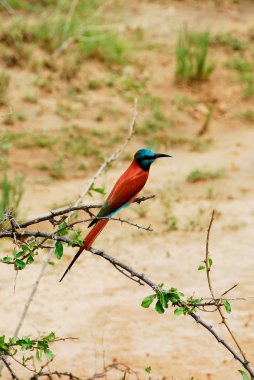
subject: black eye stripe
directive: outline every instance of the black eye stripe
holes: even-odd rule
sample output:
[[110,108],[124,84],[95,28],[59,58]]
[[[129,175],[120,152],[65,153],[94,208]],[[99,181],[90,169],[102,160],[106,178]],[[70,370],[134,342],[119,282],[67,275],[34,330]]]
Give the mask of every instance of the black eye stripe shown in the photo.
[[152,159],[155,157],[151,156],[147,156],[149,155],[141,157],[142,162],[143,160]]

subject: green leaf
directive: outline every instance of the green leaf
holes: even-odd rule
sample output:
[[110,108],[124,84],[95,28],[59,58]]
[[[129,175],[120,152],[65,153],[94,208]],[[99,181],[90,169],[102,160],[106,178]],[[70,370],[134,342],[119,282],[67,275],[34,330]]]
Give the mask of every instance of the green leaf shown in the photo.
[[211,268],[213,263],[213,260],[210,258],[208,258],[208,264],[209,268]]
[[31,255],[27,258],[26,263],[26,264],[30,264],[34,262],[34,259]]
[[57,241],[55,245],[55,249],[54,253],[57,259],[61,259],[61,258],[63,254],[63,246],[61,242],[59,241]]
[[149,375],[150,374],[152,369],[151,370],[151,366],[145,368],[145,373],[146,371]]
[[15,262],[15,266],[17,270],[21,270],[25,268],[26,267],[26,263],[23,261],[19,259],[16,259]]
[[205,268],[205,266],[203,265],[199,265],[198,270],[204,270]]
[[222,300],[222,302],[224,306],[227,313],[230,314],[232,310],[231,305],[227,300]]
[[36,357],[37,361],[40,361],[41,359],[41,354],[39,350],[37,348],[36,353]]
[[43,338],[43,340],[45,340],[49,342],[55,339],[56,337],[55,333],[53,332],[51,332],[51,333]]
[[3,261],[3,263],[12,261],[12,258],[7,256],[5,257],[1,260],[2,263]]
[[81,231],[77,230],[79,231],[75,231],[75,233],[73,237],[73,241],[79,244],[79,246],[83,246],[84,243],[83,242],[84,239],[83,238]]
[[93,195],[92,196],[92,191],[99,193],[103,195],[106,195],[106,192],[104,188],[102,187],[95,188],[94,185],[94,184],[93,182],[90,186],[90,187],[88,191],[88,195],[92,197]]
[[182,315],[184,313],[185,309],[184,307],[180,307],[176,309],[175,308],[174,313],[176,315]]
[[49,361],[53,358],[53,354],[51,350],[50,349],[46,349],[45,354],[47,361]]
[[155,309],[159,314],[163,314],[164,313],[164,309],[160,301],[158,300],[156,304]]
[[21,251],[17,253],[15,252],[13,252],[13,256],[14,258],[18,258],[24,255],[24,253],[25,252]]
[[58,227],[58,235],[61,236],[67,235],[68,233],[67,223],[64,221],[60,223]]
[[247,375],[245,371],[241,370],[238,370],[238,371],[242,376],[243,380],[251,380],[251,378]]
[[153,301],[156,297],[156,295],[154,294],[149,296],[148,296],[143,299],[141,305],[144,308],[149,308],[150,304],[151,305]]

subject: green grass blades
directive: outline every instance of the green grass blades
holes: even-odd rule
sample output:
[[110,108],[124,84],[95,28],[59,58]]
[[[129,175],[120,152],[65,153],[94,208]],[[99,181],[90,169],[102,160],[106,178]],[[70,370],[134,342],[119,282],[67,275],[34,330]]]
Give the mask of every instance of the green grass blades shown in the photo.
[[208,32],[200,33],[191,33],[186,29],[185,29],[179,33],[177,45],[176,50],[176,70],[175,74],[178,81],[182,82],[197,81],[201,81],[207,79],[214,70],[215,68],[215,63],[208,63],[208,48],[210,40],[210,36]]

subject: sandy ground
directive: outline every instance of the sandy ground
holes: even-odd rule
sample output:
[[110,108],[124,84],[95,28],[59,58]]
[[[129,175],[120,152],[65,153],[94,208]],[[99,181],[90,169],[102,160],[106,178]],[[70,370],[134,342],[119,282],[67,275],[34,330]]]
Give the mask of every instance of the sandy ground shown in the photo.
[[[136,204],[118,214],[143,225],[152,224],[153,232],[139,231],[130,226],[110,223],[94,245],[143,273],[157,283],[163,282],[166,287],[175,287],[187,295],[205,297],[209,294],[204,272],[196,269],[204,258],[207,225],[213,209],[217,211],[211,238],[211,254],[214,261],[212,276],[215,292],[219,295],[235,284],[240,283],[231,293],[231,298],[253,296],[254,193],[253,154],[254,128],[252,124],[244,124],[230,118],[236,99],[231,99],[234,83],[229,92],[225,91],[226,115],[216,115],[208,135],[212,142],[206,151],[197,152],[184,148],[160,148],[165,152],[173,155],[172,160],[160,160],[152,167],[149,180],[143,194],[156,194],[156,198],[140,206]],[[84,378],[102,370],[104,361],[107,365],[114,361],[125,363],[138,373],[141,379],[148,377],[143,368],[151,366],[153,379],[198,380],[211,379],[216,380],[227,379],[236,380],[241,377],[237,371],[240,367],[216,340],[187,316],[174,316],[171,309],[163,315],[158,315],[153,308],[143,309],[140,305],[143,298],[152,292],[147,288],[140,286],[124,277],[105,261],[88,253],[83,255],[62,284],[58,282],[75,250],[66,247],[63,259],[53,267],[49,266],[41,282],[20,334],[36,335],[54,331],[60,337],[79,337],[79,339],[55,344],[53,350],[57,353],[52,368],[72,372]],[[200,28],[213,22],[217,14],[214,30],[247,30],[253,19],[251,12],[247,12],[244,5],[236,9],[228,8],[229,18],[219,12],[209,15],[204,7],[193,7],[189,13],[181,1],[177,6],[167,7],[164,2],[150,3],[144,1],[138,6],[134,5],[126,11],[129,16],[135,11],[135,17],[131,23],[146,27],[144,19],[152,18],[154,23],[153,36],[163,40],[174,30],[185,21],[195,24],[202,15],[208,15],[206,19],[201,19]],[[1,307],[0,329],[7,335],[12,334],[40,269],[43,258],[42,253],[35,264],[18,274],[15,293],[13,289],[15,275],[12,268],[2,264],[0,281]],[[55,204],[65,203],[76,199],[90,177],[89,173],[82,178],[55,181],[45,184],[28,177],[29,189],[21,202],[26,215],[34,215],[45,212]],[[254,363],[254,299],[232,301],[233,311],[228,321],[239,340],[249,360]],[[226,175],[213,181],[190,184],[185,178],[192,169],[201,167],[211,170],[224,169]],[[97,181],[109,190],[129,162],[121,160]],[[233,344],[216,314],[206,313],[202,316],[229,342]],[[168,232],[167,220],[170,215],[176,215],[178,222],[178,230]],[[140,141],[134,138],[128,147],[128,154],[134,153],[140,146]],[[164,69],[158,80],[159,91],[164,94],[166,90],[163,80]],[[121,375],[112,372],[107,379],[119,379]],[[156,28],[162,15],[165,22],[160,29]],[[207,196],[208,187],[213,187],[213,198]],[[143,217],[138,211],[142,206],[146,212]],[[213,85],[211,92],[216,93],[218,82]],[[197,227],[188,228],[193,220]],[[244,24],[241,18],[243,14],[247,17]],[[23,372],[24,379],[28,378],[28,372]],[[9,378],[5,370],[3,380]],[[2,243],[1,248],[6,250],[6,244]],[[195,119],[191,125],[196,128]]]

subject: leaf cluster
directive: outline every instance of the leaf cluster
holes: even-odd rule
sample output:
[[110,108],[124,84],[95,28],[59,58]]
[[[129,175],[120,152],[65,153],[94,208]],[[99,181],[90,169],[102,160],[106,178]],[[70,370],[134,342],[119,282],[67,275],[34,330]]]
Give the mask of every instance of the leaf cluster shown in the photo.
[[38,247],[38,243],[34,241],[32,242],[22,246],[20,250],[17,253],[17,249],[15,248],[12,253],[12,256],[5,256],[2,260],[1,258],[0,262],[4,263],[13,264],[15,270],[20,270],[24,269],[27,265],[31,264],[34,262],[34,258],[38,253],[37,249]]
[[[36,358],[39,362],[44,354],[48,361],[53,358],[53,354],[48,345],[56,340],[56,335],[52,332],[51,333],[38,339],[33,339],[29,336],[21,338],[15,337],[6,338],[5,335],[0,336],[0,355],[7,355],[13,357],[15,357],[18,352],[22,351],[28,351],[35,352]],[[22,360],[22,364],[25,365],[30,358],[23,354]]]
[[171,288],[167,290],[162,289],[163,285],[164,284],[160,284],[156,290],[156,293],[148,296],[143,299],[141,306],[148,309],[155,299],[156,300],[155,309],[159,314],[163,314],[168,307],[169,304],[174,307],[178,306],[174,311],[174,315],[179,315],[183,314],[186,315],[192,313],[196,309],[196,305],[200,303],[202,299],[197,299],[190,297],[184,300],[184,293],[180,292],[175,288]]

